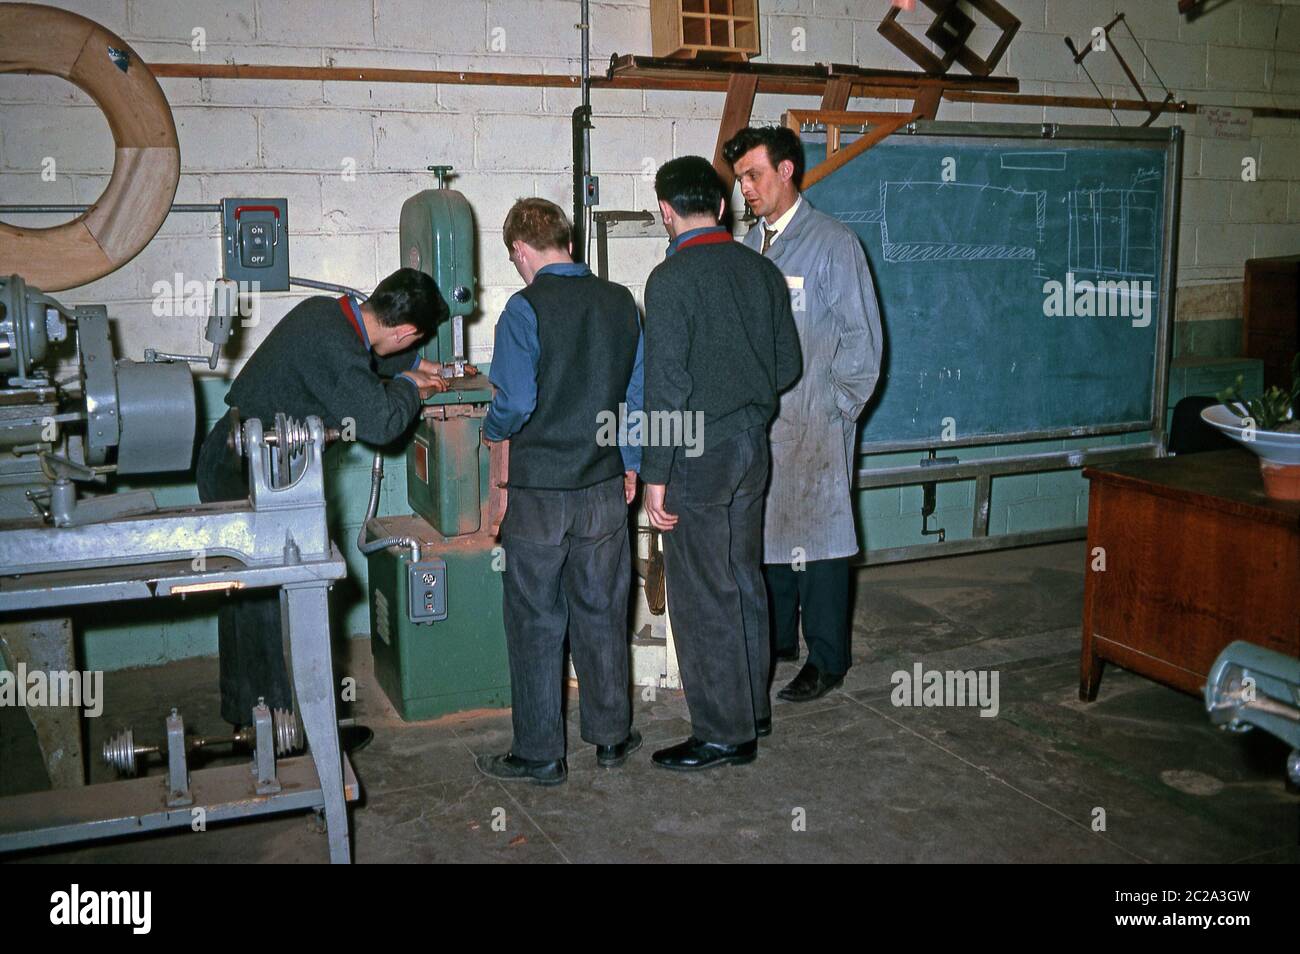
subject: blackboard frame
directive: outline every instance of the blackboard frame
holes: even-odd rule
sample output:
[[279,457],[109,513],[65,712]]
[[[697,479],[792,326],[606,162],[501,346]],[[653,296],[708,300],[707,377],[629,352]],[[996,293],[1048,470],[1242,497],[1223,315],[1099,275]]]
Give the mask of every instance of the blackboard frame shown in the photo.
[[[854,490],[920,485],[930,497],[936,483],[975,480],[971,537],[946,541],[942,530],[929,529],[929,514],[922,512],[923,533],[938,535],[937,541],[861,552],[859,564],[874,565],[1084,538],[1086,527],[1074,526],[993,535],[989,534],[992,481],[995,477],[1073,470],[1125,460],[1165,456],[1165,404],[1172,353],[1172,333],[1178,249],[1178,224],[1181,195],[1183,134],[1181,127],[1131,128],[1043,123],[1028,124],[916,121],[901,128],[893,136],[967,140],[975,138],[1045,142],[1080,142],[1092,147],[1129,147],[1138,142],[1160,147],[1164,154],[1163,234],[1153,378],[1147,418],[1099,425],[975,435],[951,440],[859,441]],[[961,448],[1146,433],[1140,443],[1075,447],[1065,450],[959,459],[952,451]],[[886,455],[906,452],[925,453],[915,465],[871,465],[862,455]],[[824,132],[824,125],[804,123],[799,135]],[[841,145],[847,145],[854,130],[841,128]]]

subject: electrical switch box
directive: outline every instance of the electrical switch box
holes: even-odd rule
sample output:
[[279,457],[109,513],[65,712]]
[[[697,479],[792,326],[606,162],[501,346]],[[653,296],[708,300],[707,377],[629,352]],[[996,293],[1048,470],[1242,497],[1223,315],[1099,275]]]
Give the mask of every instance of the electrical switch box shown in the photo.
[[223,198],[221,203],[222,214],[224,278],[251,285],[259,291],[285,291],[289,289],[289,240],[287,200],[280,198]]
[[448,568],[442,559],[434,559],[407,564],[409,603],[409,620],[414,623],[441,621],[447,618],[446,576]]

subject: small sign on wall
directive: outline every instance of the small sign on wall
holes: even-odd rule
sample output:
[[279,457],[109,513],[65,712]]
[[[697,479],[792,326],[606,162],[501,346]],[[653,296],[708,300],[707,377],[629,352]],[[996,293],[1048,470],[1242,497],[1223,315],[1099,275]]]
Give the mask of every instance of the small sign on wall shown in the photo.
[[1200,106],[1198,110],[1198,134],[1210,138],[1248,140],[1251,136],[1253,116],[1252,110],[1222,106]]

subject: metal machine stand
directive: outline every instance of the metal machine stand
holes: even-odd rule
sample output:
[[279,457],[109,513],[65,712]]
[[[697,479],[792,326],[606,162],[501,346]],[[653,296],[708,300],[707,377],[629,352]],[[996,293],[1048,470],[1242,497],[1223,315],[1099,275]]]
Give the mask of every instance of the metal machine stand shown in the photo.
[[[277,765],[278,792],[261,771],[242,765],[203,769],[190,773],[174,765],[167,779],[143,778],[0,799],[0,852],[177,827],[192,827],[201,809],[205,823],[292,810],[324,810],[331,862],[349,863],[350,847],[346,802],[360,796],[356,779],[339,746],[327,595],[333,581],[347,576],[346,565],[326,530],[322,454],[328,436],[318,418],[302,424],[280,417],[273,432],[264,435],[260,420],[249,420],[235,430],[234,449],[249,458],[249,500],[160,509],[84,524],[74,516],[67,526],[50,526],[34,520],[0,529],[0,613],[40,611],[56,607],[271,586],[280,587],[287,658],[311,757],[282,759]],[[172,792],[177,778],[188,775],[188,794]],[[183,738],[172,745],[170,755],[184,748]]]

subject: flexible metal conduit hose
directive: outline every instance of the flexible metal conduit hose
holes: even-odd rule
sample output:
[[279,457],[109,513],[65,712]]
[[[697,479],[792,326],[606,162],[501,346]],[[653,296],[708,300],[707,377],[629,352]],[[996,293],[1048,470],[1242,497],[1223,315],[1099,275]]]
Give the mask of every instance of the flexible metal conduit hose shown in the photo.
[[376,452],[373,459],[370,495],[366,514],[358,534],[357,545],[362,555],[367,555],[389,547],[401,546],[410,548],[412,562],[418,563],[421,559],[421,544],[417,538],[409,536],[391,536],[368,542],[366,539],[370,521],[376,516],[378,505],[380,489],[384,473],[383,458],[382,453]]

